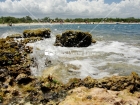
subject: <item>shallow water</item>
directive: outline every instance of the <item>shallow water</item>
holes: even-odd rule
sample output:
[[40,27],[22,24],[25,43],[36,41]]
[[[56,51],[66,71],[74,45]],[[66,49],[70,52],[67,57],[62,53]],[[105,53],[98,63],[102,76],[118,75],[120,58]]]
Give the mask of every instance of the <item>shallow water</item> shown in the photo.
[[[106,76],[117,75],[129,75],[132,71],[137,72],[140,76],[140,24],[99,24],[98,26],[94,24],[72,24],[64,25],[66,24],[57,25],[49,24],[51,25],[39,26],[40,25],[34,26],[22,26],[4,27],[0,27],[0,31],[1,37],[4,37],[12,33],[22,33],[24,29],[35,28],[43,28],[41,27],[49,28],[52,30],[52,34],[50,39],[46,39],[42,41],[39,41],[35,43],[30,43],[27,45],[33,46],[34,50],[33,54],[30,55],[35,58],[38,68],[36,67],[31,67],[32,73],[37,76],[41,76],[43,71],[44,74],[44,70],[49,70],[53,67],[55,73],[62,78],[66,78],[65,79],[66,82],[69,78],[76,77],[83,78],[87,76],[90,76],[94,78],[101,78]],[[60,34],[66,30],[72,30],[79,30],[91,32],[93,36],[97,41],[97,43],[90,46],[86,48],[76,48],[72,47],[70,48],[54,46],[53,45],[55,41],[55,36],[56,34]],[[47,65],[44,64],[46,63]]]

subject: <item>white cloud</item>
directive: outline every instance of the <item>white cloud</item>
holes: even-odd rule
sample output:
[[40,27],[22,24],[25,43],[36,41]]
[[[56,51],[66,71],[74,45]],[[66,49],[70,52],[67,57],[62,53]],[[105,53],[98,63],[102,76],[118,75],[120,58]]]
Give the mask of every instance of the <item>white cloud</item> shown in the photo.
[[[140,0],[124,0],[119,3],[115,3],[109,4],[104,3],[104,0],[79,0],[67,2],[67,0],[19,0],[7,0],[4,2],[0,2],[0,16],[18,16],[22,17],[28,15],[29,15],[33,17],[42,17],[46,16],[53,17],[69,18],[82,17],[90,17],[88,18],[97,17],[133,17],[140,18],[140,11],[139,13],[140,7]],[[33,14],[35,16],[32,16]]]

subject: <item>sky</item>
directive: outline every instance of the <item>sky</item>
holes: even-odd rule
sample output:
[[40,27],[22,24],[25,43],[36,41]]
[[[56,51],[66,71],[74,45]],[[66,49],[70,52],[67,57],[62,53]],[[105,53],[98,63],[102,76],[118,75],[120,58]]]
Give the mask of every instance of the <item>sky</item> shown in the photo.
[[140,0],[0,0],[0,16],[7,16],[22,17],[29,16],[35,19],[40,18],[47,17],[54,18],[58,17],[59,18],[104,18],[109,17],[116,18],[116,17],[120,18],[124,18],[131,17],[140,18]]
[[[113,2],[118,3],[122,0],[104,0],[105,3],[111,4]],[[68,2],[73,1],[77,1],[75,0],[67,0]],[[93,0],[89,0],[91,1]]]

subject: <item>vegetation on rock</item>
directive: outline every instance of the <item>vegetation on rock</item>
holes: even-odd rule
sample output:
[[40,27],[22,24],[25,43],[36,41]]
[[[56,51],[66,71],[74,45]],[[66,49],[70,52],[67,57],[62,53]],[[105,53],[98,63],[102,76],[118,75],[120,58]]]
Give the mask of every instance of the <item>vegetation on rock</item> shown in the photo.
[[23,36],[24,38],[37,37],[50,38],[50,31],[51,33],[50,29],[44,29],[46,28],[42,29],[38,29],[24,30],[23,32]]

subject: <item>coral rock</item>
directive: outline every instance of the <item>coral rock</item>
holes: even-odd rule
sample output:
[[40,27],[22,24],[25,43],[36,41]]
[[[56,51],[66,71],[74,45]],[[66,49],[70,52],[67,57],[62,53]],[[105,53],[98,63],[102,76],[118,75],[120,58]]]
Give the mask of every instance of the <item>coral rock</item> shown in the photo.
[[42,29],[38,29],[24,30],[23,32],[23,36],[24,38],[35,37],[39,37],[50,38],[50,31],[51,33],[50,29],[44,29],[46,28]]
[[[63,33],[61,34],[63,35],[58,35],[56,36],[56,40],[54,44],[55,46],[59,46],[72,47],[89,47],[87,46],[91,45],[92,41],[92,35],[91,34],[87,32],[73,31],[67,31]],[[95,40],[94,43],[96,42]]]
[[114,91],[103,89],[97,88],[93,88],[89,89],[84,87],[79,87],[69,91],[69,94],[71,94],[67,96],[64,101],[60,102],[59,105],[131,105],[129,104],[134,105],[139,105],[140,103],[140,98],[138,98],[138,96],[140,97],[140,93],[136,92],[137,93],[132,94],[124,90],[125,91]]

